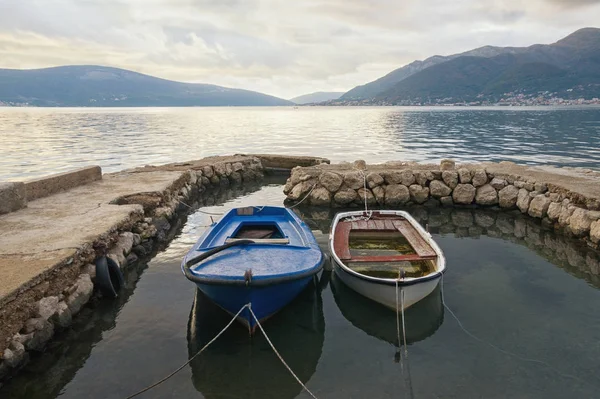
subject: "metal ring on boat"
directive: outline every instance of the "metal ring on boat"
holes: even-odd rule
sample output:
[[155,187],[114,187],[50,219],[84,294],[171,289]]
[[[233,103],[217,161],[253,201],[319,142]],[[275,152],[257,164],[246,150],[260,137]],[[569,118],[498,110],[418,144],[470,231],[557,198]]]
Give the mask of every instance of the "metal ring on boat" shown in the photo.
[[321,255],[321,261],[317,268],[308,270],[304,272],[286,276],[258,279],[253,278],[249,283],[245,279],[233,280],[225,280],[195,275],[191,272],[190,267],[208,258],[213,255],[233,246],[252,244],[256,242],[250,240],[237,240],[215,248],[193,258],[185,263],[183,269],[185,276],[192,282],[211,285],[224,285],[247,286],[266,286],[300,279],[311,276],[319,272],[323,267],[325,261],[325,257]]
[[103,256],[96,259],[95,263],[96,269],[96,273],[95,284],[104,296],[115,298],[118,296],[118,292],[124,285],[124,278],[121,270],[118,264],[113,259]]

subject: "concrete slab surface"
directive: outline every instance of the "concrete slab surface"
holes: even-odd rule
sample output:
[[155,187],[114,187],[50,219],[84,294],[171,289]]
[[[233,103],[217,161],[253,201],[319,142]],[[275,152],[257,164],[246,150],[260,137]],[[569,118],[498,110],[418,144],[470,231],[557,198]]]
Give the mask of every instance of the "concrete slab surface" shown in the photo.
[[18,292],[40,282],[44,275],[62,263],[67,262],[78,251],[129,220],[135,214],[143,217],[142,206],[138,204],[120,205],[110,204],[115,198],[140,193],[161,193],[168,189],[171,184],[182,176],[182,171],[149,170],[144,173],[130,173],[124,172],[104,175],[103,180],[98,181],[63,192],[29,202],[28,207],[5,215],[0,215],[0,304]]

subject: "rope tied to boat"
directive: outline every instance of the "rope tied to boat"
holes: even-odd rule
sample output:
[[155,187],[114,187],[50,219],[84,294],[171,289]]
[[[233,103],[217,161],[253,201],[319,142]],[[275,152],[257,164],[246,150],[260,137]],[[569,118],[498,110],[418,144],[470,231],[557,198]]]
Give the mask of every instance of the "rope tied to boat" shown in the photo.
[[408,355],[406,337],[405,318],[404,314],[404,310],[405,292],[399,286],[399,282],[404,280],[405,276],[405,269],[399,268],[398,278],[395,280],[396,290],[396,320],[398,340],[399,347],[401,343],[400,336],[400,316],[401,314],[402,327],[403,343],[404,349],[406,356]]
[[162,379],[153,384],[148,386],[137,392],[125,398],[127,399],[131,399],[158,386],[172,377],[193,361],[198,356],[203,352],[221,336],[233,323],[241,314],[246,308],[249,311],[266,340],[276,355],[291,374],[302,387],[312,398],[317,399],[317,398],[306,386],[292,370],[277,350],[269,338],[252,309],[251,303],[247,303],[240,308],[240,309],[220,332],[184,363],[174,371]]
[[400,316],[401,314],[404,355],[406,358],[406,369],[407,373],[405,377],[404,363],[402,360],[402,354],[399,347],[396,353],[395,358],[396,363],[400,363],[402,375],[404,376],[404,382],[408,389],[410,398],[414,398],[414,392],[412,386],[412,379],[410,371],[410,364],[408,361],[408,354],[406,336],[404,309],[405,299],[405,291],[399,287],[399,283],[404,280],[406,273],[404,269],[400,268],[399,269],[398,277],[395,282],[396,286],[396,320],[398,339],[398,346],[400,346]]
[[548,363],[544,361],[532,358],[525,357],[501,348],[477,336],[466,329],[458,318],[445,302],[444,291],[444,275],[442,273],[440,285],[442,306],[453,316],[461,330],[468,336],[475,340],[492,348],[504,354],[515,358],[522,361],[540,364],[555,372],[555,373],[564,378],[569,378],[585,384],[592,388],[599,389],[599,387],[589,382],[574,375],[563,373]]
[[275,347],[269,338],[255,314],[252,309],[251,304],[248,304],[248,309],[260,330],[276,355],[282,363],[301,386],[312,398],[317,399],[317,398],[307,387],[293,371],[280,354]]
[[180,371],[186,366],[190,364],[193,360],[205,350],[221,336],[233,323],[243,310],[250,307],[250,304],[245,304],[233,317],[227,325],[213,338],[197,352],[183,364],[174,371],[162,379],[151,385],[127,397],[126,399],[130,399],[135,397],[151,389],[152,389],[166,381],[172,377]]

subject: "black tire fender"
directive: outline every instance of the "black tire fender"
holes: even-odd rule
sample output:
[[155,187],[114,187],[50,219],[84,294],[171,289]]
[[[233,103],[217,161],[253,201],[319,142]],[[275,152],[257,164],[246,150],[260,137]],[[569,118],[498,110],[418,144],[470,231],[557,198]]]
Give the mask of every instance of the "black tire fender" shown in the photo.
[[96,276],[95,283],[102,295],[107,297],[114,298],[118,297],[118,293],[124,285],[124,277],[118,264],[113,259],[103,256],[96,259],[95,263],[96,269]]

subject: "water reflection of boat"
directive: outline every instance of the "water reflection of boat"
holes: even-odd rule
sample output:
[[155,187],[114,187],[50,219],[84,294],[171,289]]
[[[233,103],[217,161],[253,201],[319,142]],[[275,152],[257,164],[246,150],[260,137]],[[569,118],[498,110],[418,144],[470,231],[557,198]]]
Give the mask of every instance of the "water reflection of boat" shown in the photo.
[[[355,326],[369,335],[394,345],[398,345],[398,333],[395,313],[389,309],[370,300],[355,292],[342,282],[337,274],[332,273],[331,286],[335,301],[343,316]],[[434,334],[443,322],[444,312],[439,285],[431,294],[410,308],[405,311],[406,339],[408,345],[425,339]]]
[[[222,336],[191,362],[193,385],[206,398],[216,399],[223,398],[295,398],[303,389],[293,378],[273,352],[263,335],[259,333],[250,338],[247,330],[233,325]],[[320,292],[316,284],[311,283],[300,295],[266,324],[265,329],[275,347],[304,384],[314,375],[322,351],[325,325]],[[188,325],[188,351],[190,357],[217,334],[230,320],[229,315],[225,313],[200,291],[197,290]]]

